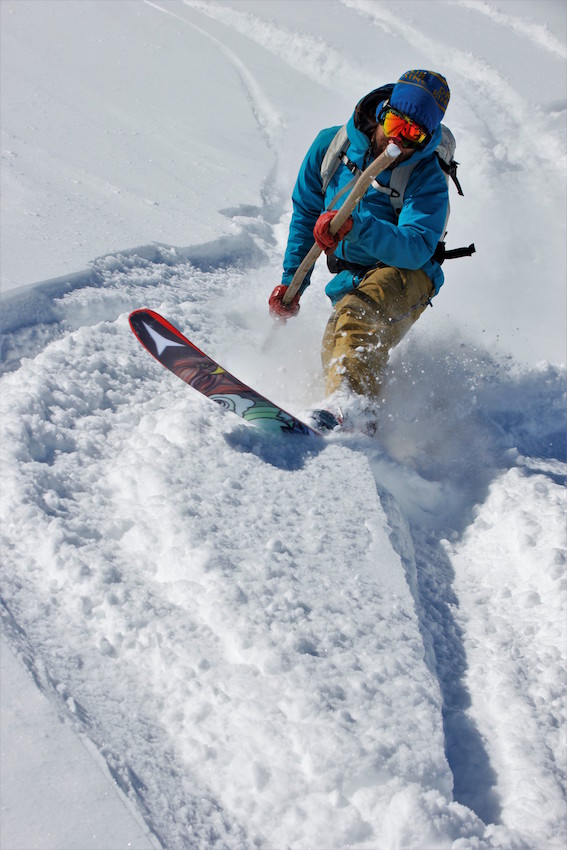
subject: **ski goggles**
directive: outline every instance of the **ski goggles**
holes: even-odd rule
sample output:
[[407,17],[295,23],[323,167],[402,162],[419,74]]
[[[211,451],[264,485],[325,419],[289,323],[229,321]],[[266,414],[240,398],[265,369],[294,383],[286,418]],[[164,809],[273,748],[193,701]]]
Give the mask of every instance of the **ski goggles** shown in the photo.
[[393,137],[399,139],[403,147],[410,148],[419,148],[424,146],[430,140],[431,136],[424,128],[402,113],[390,106],[385,106],[380,112],[378,116],[378,122],[382,127],[384,132],[387,137]]

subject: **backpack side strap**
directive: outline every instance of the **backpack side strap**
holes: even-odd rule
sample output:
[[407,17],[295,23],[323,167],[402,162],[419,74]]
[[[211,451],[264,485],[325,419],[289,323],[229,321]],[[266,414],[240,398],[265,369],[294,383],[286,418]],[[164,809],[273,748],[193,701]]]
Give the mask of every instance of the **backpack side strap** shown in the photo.
[[457,168],[459,163],[454,160],[447,164],[442,158],[438,156],[439,162],[442,169],[451,179],[456,187],[457,191],[460,196],[465,196],[461,186],[457,176]]
[[446,259],[460,258],[470,256],[476,252],[476,248],[473,242],[468,246],[459,248],[446,250],[444,241],[439,242],[432,258],[441,265]]

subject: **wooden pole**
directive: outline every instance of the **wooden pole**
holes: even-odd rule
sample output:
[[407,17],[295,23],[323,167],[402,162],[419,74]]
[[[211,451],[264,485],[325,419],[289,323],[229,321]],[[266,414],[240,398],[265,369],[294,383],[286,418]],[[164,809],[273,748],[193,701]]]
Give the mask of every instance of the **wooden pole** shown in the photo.
[[[330,225],[330,231],[333,235],[339,230],[366,193],[370,185],[377,175],[390,166],[394,160],[401,152],[399,147],[391,142],[384,152],[377,157],[360,175],[354,186],[337,213],[333,218]],[[282,299],[283,304],[289,304],[300,288],[306,275],[311,269],[322,252],[321,248],[315,243],[302,261],[295,274]]]

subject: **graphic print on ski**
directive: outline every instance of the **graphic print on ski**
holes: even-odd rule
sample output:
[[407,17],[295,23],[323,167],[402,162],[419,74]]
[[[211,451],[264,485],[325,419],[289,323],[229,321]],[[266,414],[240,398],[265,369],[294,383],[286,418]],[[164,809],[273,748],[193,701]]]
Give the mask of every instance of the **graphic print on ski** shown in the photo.
[[128,315],[131,329],[140,342],[152,356],[186,383],[225,409],[232,411],[248,422],[264,430],[288,434],[293,433],[316,436],[320,434],[230,374],[182,335],[177,329],[158,313],[148,309],[138,309]]

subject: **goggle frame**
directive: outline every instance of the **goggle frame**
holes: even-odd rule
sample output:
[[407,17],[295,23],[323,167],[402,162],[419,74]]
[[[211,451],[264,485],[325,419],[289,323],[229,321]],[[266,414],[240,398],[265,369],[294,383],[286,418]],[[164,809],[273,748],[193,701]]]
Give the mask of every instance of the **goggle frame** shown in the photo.
[[[431,139],[431,134],[415,121],[393,107],[389,104],[385,104],[380,111],[377,119],[387,137],[399,139],[403,147],[418,150],[424,148]],[[398,133],[392,132],[388,133],[384,125],[388,113],[392,113],[395,117],[403,122],[398,128]],[[417,140],[412,139],[400,132],[400,129],[413,128],[419,132],[421,138]]]

